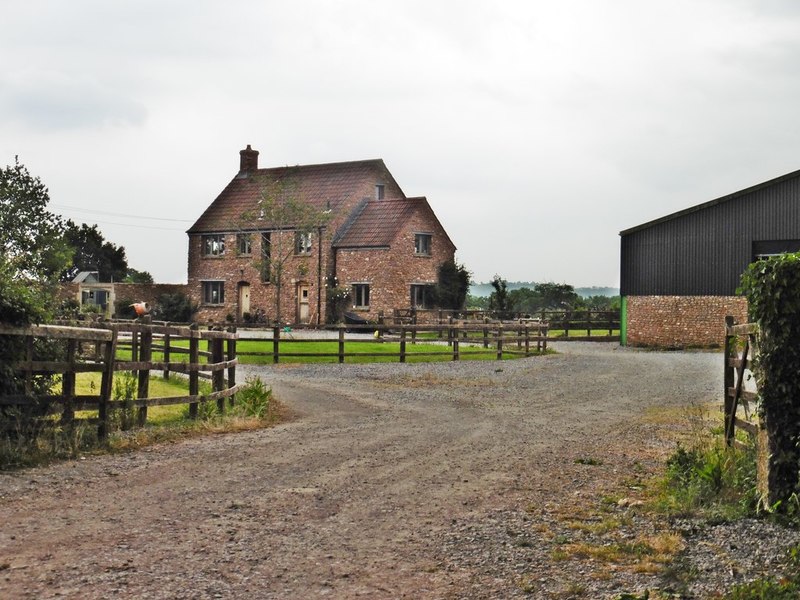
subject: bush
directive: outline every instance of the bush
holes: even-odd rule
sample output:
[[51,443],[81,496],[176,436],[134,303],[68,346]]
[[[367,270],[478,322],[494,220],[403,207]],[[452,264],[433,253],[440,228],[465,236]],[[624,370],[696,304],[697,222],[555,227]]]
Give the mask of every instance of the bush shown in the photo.
[[191,299],[184,293],[179,292],[171,294],[163,294],[158,297],[154,311],[154,315],[160,320],[184,323],[191,322],[195,314],[199,308],[197,304],[192,303]]

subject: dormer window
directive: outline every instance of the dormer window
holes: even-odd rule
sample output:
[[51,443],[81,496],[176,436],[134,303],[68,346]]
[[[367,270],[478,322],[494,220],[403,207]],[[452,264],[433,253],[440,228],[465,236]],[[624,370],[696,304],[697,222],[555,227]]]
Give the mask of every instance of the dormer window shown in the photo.
[[376,184],[375,187],[375,194],[376,200],[383,200],[385,196],[385,185],[383,184]]

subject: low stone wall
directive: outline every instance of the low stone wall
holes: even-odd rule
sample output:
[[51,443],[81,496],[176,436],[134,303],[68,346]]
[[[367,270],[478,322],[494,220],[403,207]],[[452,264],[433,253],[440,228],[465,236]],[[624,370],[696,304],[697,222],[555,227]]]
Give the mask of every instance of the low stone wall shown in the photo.
[[747,301],[742,297],[718,296],[628,296],[627,301],[627,345],[668,348],[705,347],[716,347],[724,345],[724,320],[727,315],[732,315],[738,322],[747,322]]

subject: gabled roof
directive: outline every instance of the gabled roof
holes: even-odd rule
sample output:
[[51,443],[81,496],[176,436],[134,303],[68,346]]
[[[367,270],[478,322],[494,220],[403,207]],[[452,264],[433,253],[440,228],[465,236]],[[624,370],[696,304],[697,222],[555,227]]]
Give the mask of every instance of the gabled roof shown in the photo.
[[800,170],[798,170],[787,174],[727,195],[688,208],[630,228],[620,232],[620,236],[627,235],[696,212],[727,202],[740,197],[784,182],[795,178],[800,177]]
[[81,271],[73,278],[72,283],[99,283],[99,271]]
[[332,245],[337,248],[382,248],[389,247],[400,231],[402,227],[416,211],[427,211],[443,233],[448,242],[455,247],[444,229],[438,220],[425,197],[410,198],[390,200],[369,200],[361,204],[354,212],[353,218],[345,225],[334,240]]
[[[250,213],[255,220],[262,189],[266,187],[276,196],[291,196],[321,211],[329,209],[335,214],[342,205],[353,199],[354,190],[362,189],[365,182],[391,182],[397,185],[381,158],[369,160],[259,169],[248,175],[237,175],[225,188],[187,232],[192,233],[233,231],[241,227],[243,215]],[[259,227],[269,227],[270,223],[258,221]]]

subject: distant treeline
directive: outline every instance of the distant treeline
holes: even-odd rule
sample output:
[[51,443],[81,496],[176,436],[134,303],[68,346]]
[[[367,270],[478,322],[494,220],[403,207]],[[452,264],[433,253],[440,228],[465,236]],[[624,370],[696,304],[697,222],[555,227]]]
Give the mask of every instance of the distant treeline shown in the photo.
[[[611,297],[618,296],[620,292],[619,288],[611,287],[602,287],[596,286],[594,287],[578,287],[574,288],[575,293],[584,298],[596,296],[604,296]],[[494,290],[491,283],[474,283],[470,285],[469,295],[477,297],[489,297]],[[507,282],[507,289],[510,291],[523,288],[534,289],[538,283],[535,282]]]

